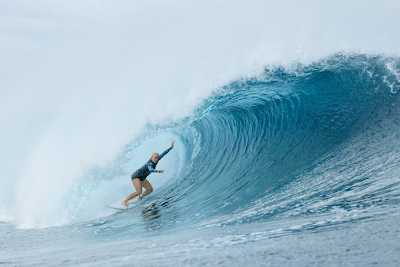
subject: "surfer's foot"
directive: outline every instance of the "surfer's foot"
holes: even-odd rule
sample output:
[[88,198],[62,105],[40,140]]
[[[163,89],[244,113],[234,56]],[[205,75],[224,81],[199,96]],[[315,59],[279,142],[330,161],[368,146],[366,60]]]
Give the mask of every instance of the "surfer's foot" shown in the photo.
[[124,200],[121,204],[126,207],[128,207],[127,203],[128,202]]
[[143,198],[143,196],[141,195],[138,196],[138,201],[141,201]]

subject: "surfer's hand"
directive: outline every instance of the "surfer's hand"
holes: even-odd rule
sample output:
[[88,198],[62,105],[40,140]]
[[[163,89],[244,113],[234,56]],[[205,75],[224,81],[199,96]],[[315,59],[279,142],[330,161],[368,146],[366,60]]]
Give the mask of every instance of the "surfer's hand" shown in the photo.
[[174,142],[176,141],[172,141],[171,148],[175,147],[174,146]]
[[158,169],[158,173],[164,173],[164,170],[160,169],[159,171]]

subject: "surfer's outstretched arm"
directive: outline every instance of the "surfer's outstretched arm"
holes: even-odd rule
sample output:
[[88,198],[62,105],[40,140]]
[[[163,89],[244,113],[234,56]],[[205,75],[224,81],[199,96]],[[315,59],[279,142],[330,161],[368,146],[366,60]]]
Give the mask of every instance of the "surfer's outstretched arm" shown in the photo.
[[174,140],[171,144],[171,147],[169,148],[159,155],[159,160],[163,159],[161,158],[163,157],[170,151],[171,151],[174,146],[174,142],[175,142]]
[[161,172],[162,174],[163,170],[158,170],[154,169],[153,164],[149,163],[148,166],[148,170],[151,172]]

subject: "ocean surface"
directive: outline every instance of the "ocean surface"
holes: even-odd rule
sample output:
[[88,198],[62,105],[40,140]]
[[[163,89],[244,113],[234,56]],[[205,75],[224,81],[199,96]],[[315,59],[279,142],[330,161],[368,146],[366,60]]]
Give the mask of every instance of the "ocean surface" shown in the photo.
[[[104,1],[0,1],[0,266],[323,266],[400,266],[400,22],[398,1],[272,1]],[[123,199],[134,191],[130,175],[148,160],[153,152],[164,152],[175,139],[175,147],[156,165],[166,173],[153,173],[148,178],[155,190],[140,203],[135,198],[125,212],[111,209],[105,205],[119,205]]]

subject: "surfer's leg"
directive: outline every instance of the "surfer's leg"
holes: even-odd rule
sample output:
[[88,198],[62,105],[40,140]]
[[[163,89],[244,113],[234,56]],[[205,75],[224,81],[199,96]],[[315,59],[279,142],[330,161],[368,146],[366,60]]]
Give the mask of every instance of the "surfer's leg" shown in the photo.
[[152,186],[146,178],[142,183],[142,185],[146,190],[140,197],[142,198],[147,195],[151,193],[153,191],[153,187]]
[[132,180],[134,186],[136,190],[137,191],[133,193],[128,196],[121,204],[127,207],[128,207],[127,202],[137,196],[141,194],[142,192],[142,181],[138,178],[136,178]]

